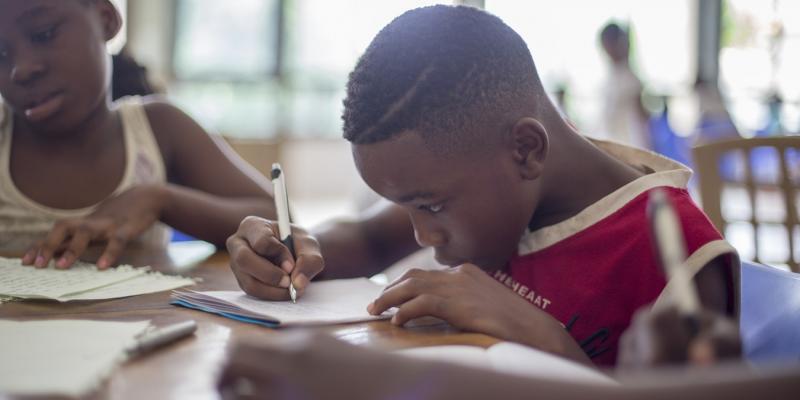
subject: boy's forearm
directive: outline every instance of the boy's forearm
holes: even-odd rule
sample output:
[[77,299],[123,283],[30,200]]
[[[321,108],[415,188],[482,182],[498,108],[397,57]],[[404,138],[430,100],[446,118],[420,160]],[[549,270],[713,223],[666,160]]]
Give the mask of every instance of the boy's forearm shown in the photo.
[[540,313],[538,318],[520,318],[515,320],[515,326],[508,327],[506,333],[502,339],[517,342],[523,344],[584,364],[594,367],[594,365],[590,359],[568,332],[557,320],[546,314]]
[[374,251],[357,221],[340,220],[327,223],[319,227],[312,232],[319,242],[323,257],[325,261],[325,268],[318,278],[335,279],[370,276],[379,272],[388,267],[392,262]]
[[365,211],[357,219],[332,221],[317,228],[311,233],[318,239],[326,265],[320,277],[326,279],[369,276],[382,271],[409,254],[419,249],[410,220],[406,212],[390,203],[381,201]]
[[170,226],[187,234],[212,243],[218,246],[224,246],[226,239],[235,232],[243,219],[248,216],[253,215],[275,220],[276,216],[272,199],[255,197],[227,198],[218,196],[173,184],[155,185],[157,194],[161,199],[161,206],[160,220]]

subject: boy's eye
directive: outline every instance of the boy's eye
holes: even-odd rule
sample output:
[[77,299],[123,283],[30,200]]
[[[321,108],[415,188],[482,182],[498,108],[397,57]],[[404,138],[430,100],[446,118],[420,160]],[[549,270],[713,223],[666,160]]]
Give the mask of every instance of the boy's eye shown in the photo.
[[33,33],[31,36],[32,41],[36,43],[46,43],[50,41],[55,37],[57,25],[53,25],[47,29]]
[[441,212],[443,208],[443,203],[437,203],[439,204],[427,205],[420,205],[418,208],[422,210],[427,211],[434,214]]

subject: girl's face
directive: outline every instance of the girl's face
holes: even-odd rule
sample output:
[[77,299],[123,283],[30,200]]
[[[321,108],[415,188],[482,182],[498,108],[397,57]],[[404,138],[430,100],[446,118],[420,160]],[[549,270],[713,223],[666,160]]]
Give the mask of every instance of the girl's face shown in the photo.
[[117,11],[109,2],[102,0],[87,2],[72,0],[0,0],[0,94],[14,112],[17,123],[29,125],[36,132],[54,136],[70,134],[101,107],[108,107],[109,57],[104,43],[118,32],[121,23]]

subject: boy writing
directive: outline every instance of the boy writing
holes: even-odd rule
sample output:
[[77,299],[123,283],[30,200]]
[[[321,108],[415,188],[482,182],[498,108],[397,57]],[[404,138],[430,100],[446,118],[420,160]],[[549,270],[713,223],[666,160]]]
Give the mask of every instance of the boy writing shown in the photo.
[[358,221],[334,223],[310,236],[298,228],[295,234],[296,261],[276,238],[275,223],[257,218],[246,219],[228,242],[234,272],[246,293],[266,299],[287,299],[290,278],[301,294],[311,278],[321,273],[326,278],[373,274],[421,246],[434,248],[438,262],[454,267],[443,271],[412,270],[390,285],[367,309],[375,315],[397,306],[392,322],[401,325],[411,319],[428,315],[438,317],[457,327],[524,344],[580,361],[607,366],[615,365],[619,339],[637,309],[655,302],[656,308],[665,306],[668,300],[665,278],[657,262],[647,230],[646,209],[648,190],[663,188],[680,214],[689,253],[687,263],[705,308],[724,315],[735,316],[738,265],[734,252],[689,197],[685,187],[691,171],[676,163],[646,151],[613,143],[588,140],[573,130],[548,100],[525,42],[498,18],[474,8],[435,6],[409,11],[394,20],[375,37],[350,76],[343,117],[345,138],[351,142],[355,163],[365,183],[393,204],[381,206]]
[[100,268],[111,267],[128,243],[135,242],[164,247],[167,224],[199,238],[221,245],[246,215],[275,216],[267,183],[224,146],[210,137],[197,123],[173,106],[160,100],[132,98],[112,104],[109,91],[110,61],[105,45],[121,28],[121,17],[109,0],[0,0],[0,191],[0,251],[13,252],[28,249],[23,258],[25,264],[44,267],[53,259],[58,267],[67,268],[94,242],[106,245],[97,263]]

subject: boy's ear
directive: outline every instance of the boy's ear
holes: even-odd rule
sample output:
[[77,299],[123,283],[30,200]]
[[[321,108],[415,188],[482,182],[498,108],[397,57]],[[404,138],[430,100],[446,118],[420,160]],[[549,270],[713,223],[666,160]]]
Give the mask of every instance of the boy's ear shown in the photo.
[[95,6],[100,16],[105,40],[108,41],[114,38],[118,34],[121,29],[123,24],[121,15],[115,6],[111,2],[110,0],[100,0],[95,2]]
[[536,179],[541,176],[548,153],[549,149],[549,141],[547,132],[543,124],[536,119],[528,117],[524,117],[517,121],[513,127],[511,133],[512,157],[519,167],[520,175],[523,179]]

